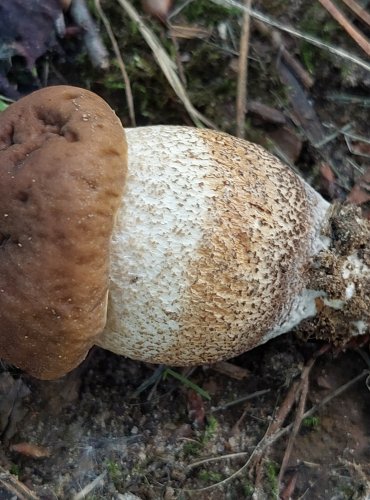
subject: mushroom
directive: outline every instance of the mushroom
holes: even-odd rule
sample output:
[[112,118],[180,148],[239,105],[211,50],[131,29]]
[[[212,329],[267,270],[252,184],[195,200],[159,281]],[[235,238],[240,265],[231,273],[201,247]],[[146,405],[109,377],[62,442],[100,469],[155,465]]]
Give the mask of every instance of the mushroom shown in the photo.
[[300,330],[338,342],[366,332],[369,326],[370,274],[370,226],[353,207],[332,206],[303,180],[260,146],[216,131],[184,127],[154,126],[126,130],[129,163],[127,183],[112,238],[110,288],[107,324],[97,344],[121,355],[150,362],[185,365],[210,363],[229,358],[255,347],[301,324]]
[[102,331],[106,321],[109,269],[109,249],[114,219],[122,197],[126,173],[126,143],[123,129],[116,115],[102,99],[88,91],[61,85],[37,91],[13,104],[0,115],[0,356],[36,377],[47,379],[57,378],[69,371],[81,361]]
[[[0,118],[1,141],[0,162],[0,255],[0,356],[40,378],[53,378],[63,375],[79,362],[93,344],[135,359],[183,366],[215,362],[235,356],[293,328],[340,343],[369,331],[370,263],[369,239],[370,225],[352,206],[331,206],[313,188],[261,147],[216,131],[177,126],[155,126],[125,130],[128,144],[128,175],[125,187],[125,143],[122,128],[106,104],[85,90],[55,86],[37,92],[13,105]],[[109,294],[107,318],[105,312],[109,269]],[[37,135],[25,121],[28,116],[35,125]]]

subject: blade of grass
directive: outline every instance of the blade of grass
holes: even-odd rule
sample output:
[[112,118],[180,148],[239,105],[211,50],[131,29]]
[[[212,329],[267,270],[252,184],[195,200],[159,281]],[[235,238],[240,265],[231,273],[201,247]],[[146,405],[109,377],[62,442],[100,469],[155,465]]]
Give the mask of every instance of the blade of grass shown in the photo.
[[190,381],[190,380],[179,373],[175,371],[170,368],[166,368],[163,374],[163,379],[164,379],[169,375],[179,381],[184,385],[188,387],[196,392],[205,399],[207,400],[211,400],[211,397],[208,392],[203,389],[196,384]]

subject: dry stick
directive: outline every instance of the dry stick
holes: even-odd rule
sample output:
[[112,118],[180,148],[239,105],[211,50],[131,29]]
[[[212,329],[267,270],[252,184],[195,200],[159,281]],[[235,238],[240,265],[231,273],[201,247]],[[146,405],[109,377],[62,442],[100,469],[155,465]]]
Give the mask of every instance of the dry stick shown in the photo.
[[86,485],[80,492],[75,495],[74,494],[73,500],[82,500],[88,496],[93,490],[103,482],[103,480],[107,474],[107,471],[103,471],[100,475],[96,477],[93,481]]
[[[283,402],[279,408],[274,419],[272,421],[264,436],[266,439],[273,435],[279,430],[286,419],[292,408],[296,400],[296,396],[300,385],[300,381],[295,381],[291,386]],[[250,463],[255,469],[255,489],[257,490],[262,482],[263,472],[263,467],[265,459],[262,452],[267,452],[267,447],[266,450],[261,450],[261,452],[256,454],[254,460]]]
[[24,484],[19,481],[16,476],[10,473],[4,469],[0,465],[0,485],[13,496],[19,500],[39,500],[39,497]]
[[301,422],[302,422],[309,388],[309,377],[311,370],[317,359],[319,357],[329,350],[330,346],[331,345],[327,344],[321,347],[310,359],[302,371],[301,376],[301,380],[299,389],[300,393],[300,397],[298,407],[292,429],[280,468],[278,482],[279,487],[278,491],[280,491],[280,487],[285,471],[288,462],[293,448],[294,442],[300,428]]
[[100,0],[95,0],[95,7],[102,21],[110,39],[114,52],[116,56],[119,67],[125,84],[125,92],[129,113],[131,124],[134,128],[136,125],[135,111],[131,85],[131,84],[122,56],[121,56],[119,47],[110,23],[101,6]]
[[187,466],[188,470],[192,468],[212,462],[214,462],[228,459],[244,457],[244,456],[248,455],[248,452],[235,452],[237,453],[233,453],[214,457],[212,457],[204,459],[194,462]]
[[318,0],[320,3],[331,15],[343,28],[351,37],[362,49],[370,57],[370,41],[358,30],[353,25],[345,16],[336,6],[331,0]]
[[246,369],[234,364],[227,361],[223,361],[209,365],[210,369],[234,379],[238,380],[242,380],[250,376],[251,372]]
[[361,6],[354,0],[343,0],[343,4],[344,2],[358,17],[361,20],[370,26],[370,14]]
[[263,389],[265,390],[260,390],[242,397],[219,406],[212,409],[212,413],[230,408],[232,406],[248,401],[252,399],[266,394],[270,392],[271,389]]
[[167,27],[169,31],[169,35],[171,40],[172,41],[175,52],[175,57],[177,68],[178,73],[181,81],[184,86],[186,85],[187,81],[186,82],[186,77],[183,65],[181,59],[179,49],[179,45],[178,40],[176,36],[171,29],[171,25],[167,24]]
[[201,126],[203,124],[211,128],[217,128],[212,122],[198,111],[195,108],[191,102],[183,85],[177,73],[173,62],[161,44],[158,38],[150,28],[145,24],[136,10],[128,0],[116,0],[129,17],[136,23],[139,30],[144,39],[152,51],[154,57],[166,78],[169,83],[189,114],[196,126]]
[[293,426],[283,458],[280,468],[278,479],[278,491],[281,491],[281,483],[284,476],[285,472],[294,444],[297,435],[301,425],[306,404],[309,386],[309,375],[312,368],[314,364],[315,359],[312,359],[310,363],[305,367],[302,373],[301,393],[295,419]]
[[[316,411],[336,397],[343,393],[343,392],[366,376],[370,374],[370,370],[364,370],[362,373],[355,377],[345,384],[344,384],[326,396],[322,401],[315,405],[309,410],[304,413],[303,418],[304,419],[311,417]],[[291,425],[284,428],[287,432],[291,429]],[[281,436],[277,436],[277,438],[279,437]]]
[[[344,59],[348,60],[357,65],[369,71],[370,71],[370,64],[358,57],[342,49],[338,48],[326,43],[315,37],[297,30],[280,22],[253,9],[250,9],[250,16],[262,22],[270,25],[297,38],[302,39],[312,44]],[[224,6],[236,8],[243,11],[245,10],[245,6],[234,0],[209,0],[213,3]]]
[[[272,444],[292,430],[293,424],[290,424],[285,427],[268,438],[267,431],[264,436],[257,445],[245,464],[231,475],[225,479],[212,485],[199,489],[181,490],[192,493],[207,491],[225,485],[245,472],[251,462],[257,454],[261,455],[265,449],[272,445]],[[364,370],[358,375],[332,392],[319,403],[303,414],[303,420],[311,416],[322,407],[336,397],[340,395],[356,383],[370,374],[370,370]]]
[[248,69],[249,40],[250,32],[250,16],[249,12],[251,7],[251,0],[244,0],[244,4],[246,8],[243,15],[243,19],[239,53],[238,68],[237,94],[236,109],[236,136],[243,138],[245,137],[245,117],[247,110],[247,91]]
[[73,0],[70,7],[70,12],[73,19],[79,27],[80,26],[83,30],[83,38],[88,54],[93,65],[101,69],[107,69],[109,66],[109,57],[108,52],[99,34],[99,32],[84,0]]
[[[311,358],[302,371],[301,376],[301,380],[293,383],[288,392],[274,419],[265,435],[266,438],[276,433],[286,419],[292,408],[297,398],[297,394],[301,392],[292,434],[289,439],[280,470],[279,477],[279,485],[292,450],[295,438],[299,430],[300,425],[303,419],[303,413],[305,408],[308,391],[308,377],[313,366],[317,358],[326,352],[331,347],[327,344],[319,349]],[[265,459],[261,452],[256,458],[254,465],[256,473],[255,485],[257,490],[262,481],[263,467]]]

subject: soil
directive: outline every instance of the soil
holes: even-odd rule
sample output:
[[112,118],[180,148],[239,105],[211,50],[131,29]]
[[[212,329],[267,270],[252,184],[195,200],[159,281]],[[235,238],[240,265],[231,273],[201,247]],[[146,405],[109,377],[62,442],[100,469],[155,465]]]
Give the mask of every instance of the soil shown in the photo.
[[[0,375],[0,499],[28,498],[51,499],[245,499],[370,499],[370,447],[369,348],[365,338],[343,350],[333,346],[320,353],[324,343],[290,333],[220,366],[204,366],[189,370],[170,369],[137,362],[94,348],[82,365],[59,381],[41,382],[3,364]],[[368,137],[370,72],[299,39],[283,34],[281,42],[302,65],[313,84],[306,88],[291,68],[281,63],[283,57],[269,36],[252,23],[248,83],[250,110],[246,118],[245,138],[259,142],[281,156],[330,201],[345,200],[370,167]],[[132,2],[185,72],[187,88],[192,104],[224,131],[235,132],[235,99],[240,13],[200,0],[184,8],[170,23],[193,28],[189,38],[171,38],[169,27],[140,10],[140,2]],[[16,55],[5,75],[19,94],[25,94],[40,86],[67,83],[92,89],[107,99],[125,124],[131,124],[122,79],[112,54],[110,70],[93,69],[78,35],[54,41],[46,53],[37,58],[32,72]],[[119,42],[132,86],[137,124],[164,123],[192,124],[182,104],[174,94],[137,29],[114,0],[102,3]],[[352,53],[365,60],[364,54],[317,2],[280,0],[253,3],[255,9]],[[246,462],[286,402],[290,389],[297,386],[307,365],[312,362],[305,411],[322,403],[313,414],[303,419],[279,486],[278,477],[291,429],[273,442],[251,465]],[[299,392],[281,428],[293,422],[299,405]],[[368,36],[369,28],[346,11],[346,15]],[[370,198],[358,200],[366,217]],[[74,26],[67,14],[67,26]]]

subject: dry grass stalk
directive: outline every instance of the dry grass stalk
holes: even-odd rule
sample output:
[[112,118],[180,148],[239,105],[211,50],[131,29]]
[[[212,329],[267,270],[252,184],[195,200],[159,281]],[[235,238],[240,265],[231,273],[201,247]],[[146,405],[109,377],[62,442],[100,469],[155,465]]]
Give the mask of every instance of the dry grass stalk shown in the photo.
[[340,9],[338,9],[334,3],[330,0],[318,0],[320,3],[330,14],[343,28],[367,55],[370,56],[370,41],[358,30],[353,25],[345,16]]
[[343,2],[348,7],[356,14],[358,18],[364,22],[369,26],[370,26],[370,14],[361,6],[354,0],[343,0]]
[[158,38],[151,29],[147,26],[131,3],[127,0],[116,0],[126,13],[137,25],[142,36],[152,51],[154,57],[166,78],[169,83],[189,114],[195,125],[200,126],[205,125],[211,128],[217,128],[214,124],[197,110],[195,108],[191,102],[183,85],[176,71],[176,68],[173,62],[161,44]]
[[250,16],[251,0],[244,0],[245,11],[244,9],[239,55],[238,68],[237,95],[236,108],[236,136],[243,138],[245,137],[245,117],[247,110],[247,92],[248,70],[249,39],[250,33]]
[[[279,22],[274,19],[259,12],[251,8],[250,12],[250,16],[255,19],[272,26],[297,38],[302,39],[312,44],[333,54],[349,61],[369,71],[370,71],[370,64],[362,59],[352,54],[347,51],[326,43],[315,37]],[[245,8],[242,4],[234,0],[209,0],[214,3],[226,7],[236,8],[243,11]]]
[[114,34],[110,23],[101,6],[100,0],[95,0],[95,7],[104,25],[109,37],[115,54],[117,59],[118,65],[120,69],[125,85],[125,89],[126,99],[128,107],[131,124],[134,128],[136,125],[136,121],[134,104],[130,80],[127,72],[126,67],[120,52],[119,46],[116,39]]

